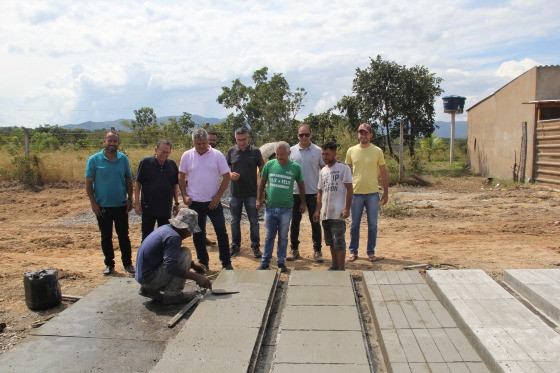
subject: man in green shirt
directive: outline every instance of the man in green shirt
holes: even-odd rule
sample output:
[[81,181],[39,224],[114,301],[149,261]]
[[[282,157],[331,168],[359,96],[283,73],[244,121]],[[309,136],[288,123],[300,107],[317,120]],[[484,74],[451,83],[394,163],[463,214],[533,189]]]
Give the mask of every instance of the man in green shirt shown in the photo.
[[266,237],[261,265],[258,269],[263,270],[270,269],[269,265],[273,250],[275,237],[278,231],[277,258],[277,264],[282,272],[286,272],[285,260],[288,241],[288,231],[292,214],[294,181],[298,186],[301,199],[300,211],[303,215],[306,209],[305,190],[301,166],[295,162],[289,159],[290,147],[287,142],[279,141],[276,147],[276,158],[266,163],[262,171],[257,194],[257,210],[263,205],[265,186],[267,194],[265,216]]

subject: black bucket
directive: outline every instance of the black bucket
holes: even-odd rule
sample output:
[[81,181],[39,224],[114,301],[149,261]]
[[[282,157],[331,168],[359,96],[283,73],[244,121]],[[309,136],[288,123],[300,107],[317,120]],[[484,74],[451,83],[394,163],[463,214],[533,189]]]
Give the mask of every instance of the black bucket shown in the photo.
[[62,302],[62,297],[56,271],[51,269],[47,269],[35,272],[28,272],[24,273],[24,284],[26,305],[33,310],[42,310],[58,306]]

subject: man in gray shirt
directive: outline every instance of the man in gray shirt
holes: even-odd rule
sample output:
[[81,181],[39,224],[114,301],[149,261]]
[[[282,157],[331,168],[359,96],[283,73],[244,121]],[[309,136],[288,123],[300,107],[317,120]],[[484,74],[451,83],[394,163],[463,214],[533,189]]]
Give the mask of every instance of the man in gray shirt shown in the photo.
[[[320,147],[311,142],[312,136],[310,125],[303,124],[298,127],[298,144],[291,147],[290,159],[298,163],[302,167],[306,196],[306,203],[312,230],[312,238],[314,253],[313,259],[319,263],[323,262],[321,247],[322,236],[320,222],[314,221],[313,217],[317,204],[316,197],[318,189],[319,172],[324,165],[321,155],[322,151]],[[297,184],[294,189],[294,201],[290,231],[291,252],[286,259],[290,261],[299,258],[299,233],[302,216],[299,208],[302,201],[301,201]]]

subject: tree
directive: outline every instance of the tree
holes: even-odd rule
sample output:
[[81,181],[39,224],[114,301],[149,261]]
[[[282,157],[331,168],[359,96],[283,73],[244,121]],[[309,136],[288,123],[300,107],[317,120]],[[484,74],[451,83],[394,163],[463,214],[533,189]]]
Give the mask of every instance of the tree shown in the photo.
[[353,81],[353,95],[343,97],[336,106],[347,116],[350,124],[355,128],[359,122],[368,122],[376,129],[380,129],[385,138],[385,143],[389,149],[389,153],[394,156],[391,144],[393,139],[399,136],[401,122],[403,122],[405,130],[409,135],[405,139],[405,143],[409,148],[412,156],[414,152],[414,138],[429,136],[434,132],[434,102],[437,95],[441,94],[442,90],[439,85],[442,79],[430,73],[428,69],[422,66],[408,68],[391,61],[385,61],[378,55],[375,60],[370,59],[370,65],[364,69],[356,68],[356,76]]
[[409,135],[405,140],[405,145],[408,145],[410,156],[414,155],[415,139],[432,135],[435,130],[434,122],[435,110],[434,105],[435,97],[440,95],[443,91],[440,86],[442,79],[429,72],[428,69],[422,66],[416,66],[403,71],[404,80],[403,97],[400,101],[398,110],[405,125],[405,130]]
[[236,113],[229,114],[223,127],[229,128],[246,127],[251,131],[254,142],[261,142],[285,140],[291,140],[297,125],[296,115],[303,106],[303,99],[306,94],[306,90],[298,87],[293,93],[285,78],[281,74],[275,73],[269,79],[267,66],[253,72],[252,78],[255,87],[246,86],[238,79],[234,80],[231,87],[222,87],[222,94],[217,98],[217,102],[229,109],[235,109]]
[[184,112],[178,119],[173,117],[169,119],[169,123],[162,126],[161,136],[172,141],[176,145],[181,145],[185,147],[189,146],[191,141],[190,136],[191,131],[196,125],[192,118],[192,114]]
[[421,152],[427,156],[428,163],[431,161],[431,156],[436,153],[444,151],[446,147],[444,142],[439,137],[435,135],[430,136],[425,138],[420,141]]
[[313,134],[313,141],[318,144],[322,144],[328,141],[333,141],[338,142],[337,138],[339,134],[340,129],[344,129],[348,127],[348,120],[343,116],[332,113],[333,109],[330,109],[325,112],[318,115],[310,114],[304,119],[304,123],[310,126]]
[[139,145],[144,146],[153,144],[160,135],[160,126],[157,121],[157,117],[152,108],[145,107],[133,111],[137,120],[127,121],[123,121],[122,123],[125,127],[130,128],[134,135],[133,140]]

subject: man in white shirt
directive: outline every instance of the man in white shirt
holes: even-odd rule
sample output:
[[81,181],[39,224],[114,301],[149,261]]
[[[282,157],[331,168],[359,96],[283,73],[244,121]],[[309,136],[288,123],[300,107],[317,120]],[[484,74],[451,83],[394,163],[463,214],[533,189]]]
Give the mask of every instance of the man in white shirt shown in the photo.
[[[319,176],[319,172],[324,165],[321,155],[321,148],[311,142],[312,136],[310,125],[303,124],[298,127],[298,143],[290,148],[290,159],[296,162],[301,166],[303,173],[305,188],[305,201],[308,208],[308,213],[312,231],[312,238],[314,253],[313,259],[319,263],[323,262],[321,247],[322,236],[320,223],[313,220],[313,216],[316,206],[317,187]],[[302,214],[299,210],[301,202],[298,186],[296,185],[293,192],[294,200],[290,230],[291,251],[286,260],[291,261],[300,257],[299,250],[299,233]]]
[[[213,225],[218,240],[219,256],[223,269],[232,270],[229,248],[229,242],[221,200],[222,196],[230,181],[229,169],[224,155],[218,150],[209,146],[207,132],[201,128],[192,132],[193,147],[182,155],[179,168],[179,186],[184,204],[198,213],[198,224],[201,231],[193,234],[193,240],[199,262],[209,269],[209,258],[205,243],[206,217],[209,217]],[[188,179],[188,194],[187,191],[187,177]]]
[[317,207],[313,216],[315,222],[321,221],[323,228],[326,245],[330,247],[332,259],[332,265],[328,270],[345,270],[345,256],[346,244],[345,240],[346,224],[345,220],[349,217],[353,197],[352,174],[348,165],[337,161],[336,156],[337,144],[333,142],[326,142],[322,147],[322,159],[326,165],[321,171],[319,177],[317,199]]

